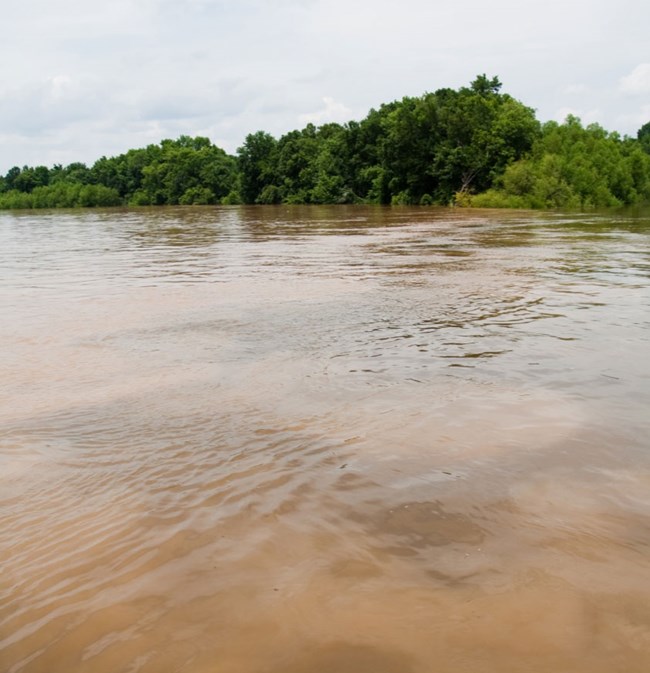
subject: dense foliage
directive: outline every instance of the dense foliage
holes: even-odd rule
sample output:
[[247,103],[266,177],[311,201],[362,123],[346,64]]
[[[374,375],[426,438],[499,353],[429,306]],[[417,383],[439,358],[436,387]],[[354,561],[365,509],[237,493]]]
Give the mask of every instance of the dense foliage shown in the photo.
[[539,124],[532,109],[502,92],[499,80],[481,75],[468,87],[444,89],[418,97],[407,97],[372,110],[363,120],[342,125],[332,123],[290,131],[278,139],[262,131],[248,135],[234,157],[204,138],[183,136],[113,157],[100,159],[91,167],[78,163],[62,166],[13,167],[0,181],[0,208],[39,208],[128,205],[177,205],[306,203],[449,204],[491,207],[556,207],[585,208],[630,204],[650,200],[650,121],[641,128],[636,139],[623,138],[594,124],[584,128],[575,116],[562,123]]
[[158,145],[150,145],[143,149],[136,149],[112,158],[101,157],[90,169],[81,163],[49,169],[45,166],[12,168],[0,182],[0,208],[34,208],[133,205],[183,205],[225,203],[231,198],[238,202],[239,196],[232,193],[238,181],[237,161],[205,138],[182,136],[177,140],[164,140]]
[[497,206],[551,208],[563,207],[574,208],[595,208],[637,203],[650,200],[650,147],[639,140],[622,139],[615,133],[608,133],[596,123],[583,128],[579,119],[569,116],[564,124],[550,122],[544,125],[541,135],[525,158],[510,164],[495,182],[495,187],[470,199],[471,206]]
[[391,204],[449,203],[456,192],[487,189],[511,162],[523,156],[539,135],[540,128],[533,111],[506,94],[499,93],[500,81],[481,76],[469,87],[458,90],[444,89],[415,98],[406,98],[371,111],[364,120],[343,125],[327,124],[319,128],[309,125],[302,130],[289,132],[277,141],[263,132],[249,135],[238,152],[240,162],[242,197],[247,203],[322,203],[367,202]]

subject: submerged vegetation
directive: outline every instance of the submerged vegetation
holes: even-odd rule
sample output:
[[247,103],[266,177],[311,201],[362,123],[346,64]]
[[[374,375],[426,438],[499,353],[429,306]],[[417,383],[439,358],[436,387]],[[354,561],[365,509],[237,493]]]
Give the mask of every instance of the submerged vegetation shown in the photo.
[[622,137],[595,124],[583,127],[579,119],[570,115],[564,123],[539,123],[533,110],[501,91],[500,80],[480,75],[470,86],[454,90],[447,88],[385,104],[358,122],[332,123],[291,131],[277,139],[262,130],[249,135],[233,157],[206,138],[183,136],[113,157],[102,157],[89,168],[81,162],[63,166],[13,167],[0,181],[0,208],[42,208],[137,205],[277,204],[371,203],[536,208],[590,208],[626,205],[650,201],[650,122],[641,127],[636,138]]

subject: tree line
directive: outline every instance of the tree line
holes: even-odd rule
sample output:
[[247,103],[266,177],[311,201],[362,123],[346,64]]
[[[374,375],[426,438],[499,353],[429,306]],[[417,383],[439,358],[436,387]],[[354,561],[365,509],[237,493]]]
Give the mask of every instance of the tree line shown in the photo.
[[311,124],[276,138],[262,130],[248,135],[234,157],[205,138],[184,136],[111,157],[102,157],[90,167],[82,164],[11,168],[0,180],[0,208],[42,208],[108,206],[243,204],[328,204],[351,203],[541,208],[593,208],[650,202],[650,121],[632,138],[609,132],[595,123],[584,127],[578,118],[569,116],[564,123],[539,123],[532,109],[502,91],[499,79],[480,75],[468,86],[456,90],[445,88],[417,97],[406,97],[371,110],[363,120],[344,124],[328,123],[317,127]]

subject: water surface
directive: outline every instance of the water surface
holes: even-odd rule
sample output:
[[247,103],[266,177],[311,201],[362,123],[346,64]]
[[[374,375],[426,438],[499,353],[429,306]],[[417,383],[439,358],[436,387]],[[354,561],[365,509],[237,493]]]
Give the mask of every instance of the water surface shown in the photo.
[[321,671],[391,673],[638,672],[650,671],[650,220],[641,214],[573,215],[359,207],[233,207],[0,215],[0,669],[9,673],[303,673]]

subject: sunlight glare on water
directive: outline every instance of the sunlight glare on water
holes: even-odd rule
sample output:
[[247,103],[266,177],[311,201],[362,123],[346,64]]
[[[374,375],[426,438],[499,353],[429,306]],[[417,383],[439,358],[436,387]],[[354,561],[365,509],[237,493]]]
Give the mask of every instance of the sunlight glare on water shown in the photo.
[[340,207],[226,207],[0,214],[0,669],[9,673],[302,673],[324,671],[364,673],[647,672],[650,668],[650,219],[638,213],[575,215],[435,209]]

